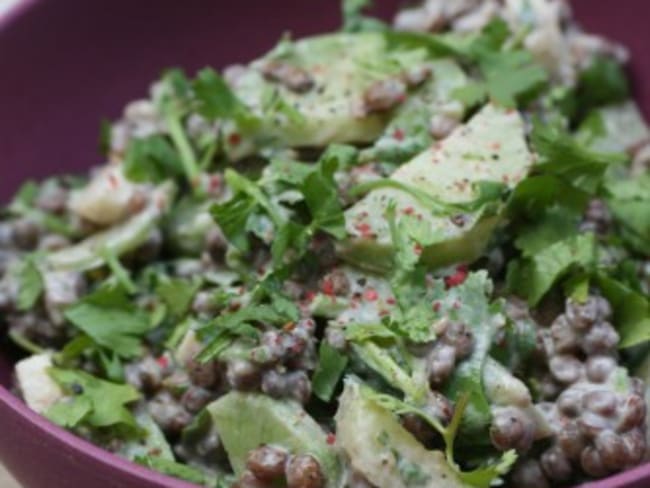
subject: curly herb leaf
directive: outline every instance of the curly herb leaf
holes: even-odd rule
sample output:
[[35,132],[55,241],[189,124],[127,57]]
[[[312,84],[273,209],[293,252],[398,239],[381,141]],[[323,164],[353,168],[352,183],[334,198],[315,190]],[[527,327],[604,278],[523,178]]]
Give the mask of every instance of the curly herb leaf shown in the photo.
[[129,435],[138,434],[140,430],[131,412],[125,407],[139,399],[140,395],[132,386],[124,384],[118,384],[102,380],[82,371],[52,368],[49,373],[59,385],[72,396],[60,401],[50,408],[46,414],[48,418],[59,425],[70,428],[74,428],[83,425],[95,428],[117,427],[116,434],[121,431]]

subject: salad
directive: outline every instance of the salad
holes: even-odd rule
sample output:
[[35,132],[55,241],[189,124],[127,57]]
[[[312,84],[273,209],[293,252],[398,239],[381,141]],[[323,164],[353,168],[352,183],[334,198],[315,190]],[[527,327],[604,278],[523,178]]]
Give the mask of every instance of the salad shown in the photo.
[[561,0],[432,0],[398,13],[392,25],[364,15],[368,0],[345,0],[340,31],[297,40],[285,35],[270,52],[249,64],[202,70],[192,77],[172,68],[151,86],[149,98],[128,103],[120,120],[102,123],[103,164],[84,176],[58,176],[24,185],[0,216],[0,331],[25,353],[15,366],[15,390],[31,409],[103,448],[155,470],[208,487],[268,488],[531,487],[567,486],[630,469],[646,460],[646,413],[650,389],[650,132],[631,96],[624,69],[626,49],[580,29]]

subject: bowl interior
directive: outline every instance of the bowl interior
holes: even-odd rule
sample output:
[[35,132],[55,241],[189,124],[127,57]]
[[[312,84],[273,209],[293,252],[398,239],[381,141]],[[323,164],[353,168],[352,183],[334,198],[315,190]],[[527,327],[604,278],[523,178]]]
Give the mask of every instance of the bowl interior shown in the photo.
[[[191,72],[206,65],[218,67],[251,59],[268,49],[289,29],[296,37],[337,28],[339,23],[338,0],[307,2],[303,0],[246,1],[228,2],[209,0],[159,0],[155,3],[130,0],[41,0],[24,9],[9,22],[0,23],[0,102],[0,164],[4,170],[0,180],[0,202],[5,202],[25,178],[42,178],[54,173],[82,171],[102,161],[97,149],[99,122],[103,117],[116,118],[126,102],[146,94],[148,85],[165,67],[180,66]],[[641,80],[650,80],[650,58],[646,52],[650,37],[646,22],[650,7],[647,0],[628,0],[616,4],[603,0],[573,0],[576,16],[588,31],[600,33],[622,42],[631,49],[636,94],[646,113],[650,115],[650,82],[642,85]],[[10,386],[11,366],[18,356],[0,333],[0,385]],[[386,17],[401,0],[377,0],[377,11]],[[0,402],[5,394],[0,387]]]

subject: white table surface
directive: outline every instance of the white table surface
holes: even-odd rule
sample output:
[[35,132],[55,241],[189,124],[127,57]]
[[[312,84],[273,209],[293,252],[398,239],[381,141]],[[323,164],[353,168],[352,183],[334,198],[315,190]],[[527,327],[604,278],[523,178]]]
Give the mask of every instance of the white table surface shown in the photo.
[[[0,463],[0,488],[20,488],[19,486],[11,476],[4,468]],[[4,0],[0,0],[0,5],[1,5]]]

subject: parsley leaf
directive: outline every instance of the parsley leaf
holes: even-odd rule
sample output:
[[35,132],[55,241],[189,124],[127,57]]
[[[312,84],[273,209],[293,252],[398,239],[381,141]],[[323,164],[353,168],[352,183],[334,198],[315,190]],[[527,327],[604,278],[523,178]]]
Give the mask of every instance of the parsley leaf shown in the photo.
[[513,191],[508,202],[508,212],[513,216],[521,216],[524,221],[533,221],[544,215],[549,207],[557,206],[565,209],[571,214],[581,214],[589,201],[589,194],[574,187],[571,183],[551,174],[542,174],[528,177],[518,184]]
[[186,464],[183,464],[157,456],[139,456],[135,458],[135,462],[150,469],[152,469],[166,475],[200,485],[205,485],[209,481],[204,473],[200,470]]
[[229,347],[237,337],[257,338],[259,331],[250,323],[281,324],[287,320],[286,315],[278,312],[272,305],[250,305],[231,313],[226,313],[218,317],[199,331],[201,337],[211,337],[207,345],[197,357],[199,362],[207,362],[216,358]]
[[456,97],[475,103],[480,103],[485,93],[493,100],[503,106],[516,108],[517,103],[525,103],[538,94],[546,85],[548,81],[548,76],[545,70],[534,61],[530,53],[524,50],[510,49],[505,42],[510,34],[507,24],[500,18],[489,23],[481,33],[468,36],[460,36],[453,34],[445,36],[439,36],[439,41],[446,45],[451,52],[458,56],[478,65],[483,78],[482,82],[472,84],[469,88],[465,88],[456,93]]
[[249,242],[247,236],[247,222],[258,206],[257,202],[249,196],[244,194],[238,194],[228,201],[223,203],[215,203],[210,210],[212,217],[219,226],[227,240],[236,248],[242,252],[246,252],[249,248]]
[[418,266],[419,255],[416,251],[417,246],[424,246],[428,242],[416,239],[408,227],[408,219],[403,219],[398,223],[396,217],[395,205],[392,203],[388,208],[386,214],[395,251],[393,269],[390,279],[391,287],[396,299],[399,309],[391,318],[391,327],[399,333],[414,342],[427,342],[435,339],[435,333],[431,326],[436,315],[431,306],[432,299],[430,291],[426,285],[424,269]]
[[484,83],[480,82],[470,82],[454,90],[452,97],[456,100],[460,101],[462,104],[470,109],[482,104],[488,96],[487,89]]
[[44,282],[40,271],[37,265],[34,257],[26,257],[18,266],[16,273],[16,278],[18,282],[18,291],[17,306],[19,310],[23,311],[30,310],[38,301],[44,290]]
[[159,109],[164,118],[169,136],[178,155],[179,160],[187,181],[195,182],[199,175],[200,171],[196,155],[184,127],[184,119],[189,112],[192,104],[190,83],[181,70],[169,70],[163,77],[161,81],[163,94],[159,102]]
[[605,187],[607,194],[606,200],[609,208],[620,230],[620,234],[625,243],[638,252],[646,255],[650,254],[650,174],[646,174],[630,179],[612,180],[606,182]]
[[334,174],[350,157],[347,146],[331,146],[318,163],[314,171],[310,173],[300,187],[312,217],[310,228],[322,230],[338,239],[342,239],[346,236],[345,221],[342,208],[339,201],[337,185],[334,179]]
[[481,488],[488,488],[496,485],[495,481],[508,474],[518,459],[518,453],[514,450],[510,450],[503,453],[497,461],[490,465],[467,472],[461,472],[459,475],[462,481],[474,487]]
[[150,329],[149,315],[145,312],[136,308],[129,300],[123,288],[106,284],[67,309],[64,314],[67,319],[79,329],[87,334],[97,344],[121,357],[127,358],[136,357],[141,354],[140,338]]
[[178,154],[167,138],[159,134],[155,134],[148,137],[131,140],[127,149],[124,160],[124,174],[129,180],[137,182],[151,182],[158,183],[171,178],[177,178],[183,175],[183,166]]
[[99,428],[110,427],[119,427],[129,434],[137,434],[139,429],[133,416],[125,406],[139,399],[140,395],[132,386],[124,384],[116,384],[99,379],[82,371],[52,368],[49,375],[72,397],[61,400],[50,408],[46,414],[48,418],[59,425],[70,428],[74,428],[83,425]]
[[650,341],[650,301],[646,296],[632,289],[625,284],[601,272],[596,275],[595,281],[602,293],[610,303],[614,311],[614,321],[621,338],[619,347],[627,348]]
[[587,233],[566,238],[553,243],[529,257],[511,262],[508,267],[507,278],[508,288],[514,293],[527,298],[528,302],[531,306],[536,305],[560,278],[576,268],[589,269],[594,266],[597,261],[597,244],[595,236],[591,233]]
[[348,362],[348,357],[340,353],[325,341],[322,341],[319,350],[319,362],[312,378],[312,388],[315,395],[322,400],[326,402],[330,401],[337,385],[338,385]]
[[611,58],[602,56],[596,56],[590,65],[580,73],[577,88],[578,106],[584,113],[595,107],[620,102],[629,98],[630,93],[630,89],[627,77],[620,64]]
[[199,72],[196,78],[192,83],[198,112],[209,120],[224,119],[234,119],[238,124],[240,128],[245,129],[254,127],[258,122],[256,118],[244,104],[240,101],[220,75],[210,68],[205,68]]
[[160,297],[167,307],[168,313],[178,319],[184,317],[188,310],[196,294],[203,284],[199,278],[192,281],[179,278],[171,278],[163,276],[157,284],[156,289],[156,294]]
[[112,250],[108,248],[104,248],[101,252],[107,266],[110,270],[114,279],[121,285],[128,294],[135,294],[137,291],[137,286],[133,281],[130,273],[128,269],[124,267],[119,259]]
[[565,132],[553,124],[544,124],[537,121],[534,126],[531,136],[532,145],[539,156],[540,161],[536,168],[538,172],[554,175],[581,191],[593,195],[600,189],[605,172],[610,165],[624,163],[627,159],[626,155],[614,153],[604,153],[593,151],[582,145]]
[[534,64],[532,56],[527,51],[496,52],[486,51],[480,54],[478,58],[479,64],[486,80],[487,91],[491,99],[506,107],[516,107],[518,101],[527,100],[537,93],[539,89],[545,86],[547,81],[547,73],[541,66]]
[[579,215],[569,212],[563,207],[556,206],[550,208],[541,216],[536,220],[535,224],[527,226],[520,230],[515,241],[515,246],[522,251],[523,257],[532,257],[544,251],[548,246],[565,238],[578,234]]
[[[253,181],[231,169],[226,170],[225,179],[236,194],[229,201],[213,205],[210,211],[229,242],[244,253],[249,249],[248,232],[252,231],[265,242],[270,243],[274,268],[288,266],[302,258],[307,251],[309,243],[316,232],[322,231],[340,239],[345,236],[345,221],[334,176],[336,171],[353,164],[358,156],[358,151],[351,146],[331,145],[316,164],[308,165],[292,161],[274,161],[260,180]],[[290,202],[296,206],[290,208],[277,196],[288,191],[296,193]],[[303,204],[307,207],[308,215],[296,204]]]

